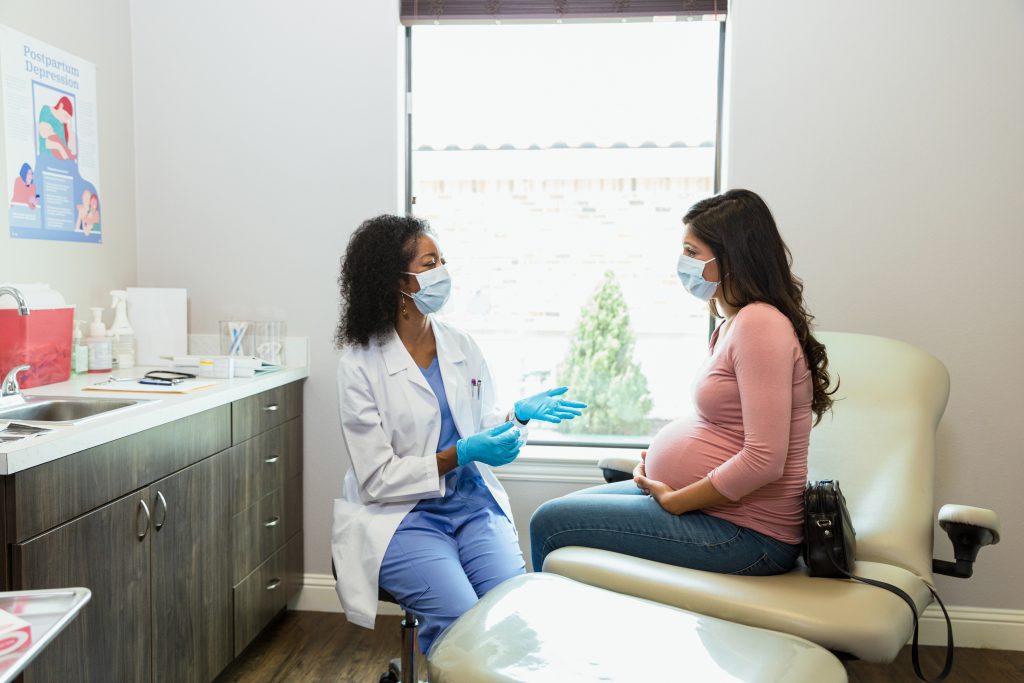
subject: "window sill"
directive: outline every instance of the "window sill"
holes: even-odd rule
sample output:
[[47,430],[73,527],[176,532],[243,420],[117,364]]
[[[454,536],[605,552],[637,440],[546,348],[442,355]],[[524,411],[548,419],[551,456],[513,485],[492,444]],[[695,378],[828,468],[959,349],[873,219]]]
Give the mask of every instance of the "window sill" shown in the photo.
[[543,445],[527,444],[514,462],[493,470],[500,481],[554,482],[591,485],[605,484],[603,476],[597,465],[598,459],[616,456],[634,458],[639,454],[637,448],[564,446],[560,445]]

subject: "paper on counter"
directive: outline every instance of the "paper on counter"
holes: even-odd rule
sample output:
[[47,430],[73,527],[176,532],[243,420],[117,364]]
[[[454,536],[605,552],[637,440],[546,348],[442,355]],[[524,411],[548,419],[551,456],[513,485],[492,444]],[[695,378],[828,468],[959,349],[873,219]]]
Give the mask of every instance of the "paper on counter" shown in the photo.
[[182,394],[218,385],[216,381],[200,379],[188,379],[174,385],[164,385],[146,384],[135,381],[102,382],[98,384],[85,387],[82,390],[97,391],[104,391],[142,393]]

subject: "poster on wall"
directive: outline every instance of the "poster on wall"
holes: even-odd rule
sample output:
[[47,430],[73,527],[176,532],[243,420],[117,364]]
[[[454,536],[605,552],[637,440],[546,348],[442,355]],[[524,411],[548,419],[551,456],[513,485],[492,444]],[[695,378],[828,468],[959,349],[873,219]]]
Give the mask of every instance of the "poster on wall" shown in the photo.
[[15,238],[101,243],[103,232],[102,212],[103,196],[100,188],[97,125],[96,76],[94,64],[0,24],[0,72],[2,80],[5,123],[3,155],[9,185],[2,188],[9,215],[10,235]]

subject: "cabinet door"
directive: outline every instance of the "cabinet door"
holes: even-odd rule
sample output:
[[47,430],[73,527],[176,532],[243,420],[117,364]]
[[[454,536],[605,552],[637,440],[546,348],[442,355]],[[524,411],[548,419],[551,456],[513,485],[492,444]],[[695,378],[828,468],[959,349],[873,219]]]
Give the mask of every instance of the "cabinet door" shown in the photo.
[[77,617],[24,671],[24,683],[83,683],[119,681],[148,682],[151,676],[150,603],[150,539],[153,533],[146,507],[150,489],[142,489],[32,539],[12,546],[15,590],[24,590],[81,586],[92,590],[91,600]]
[[208,683],[231,661],[233,654],[230,513],[229,504],[230,464],[225,451],[150,485],[150,492],[153,515],[152,550],[152,591],[153,681]]

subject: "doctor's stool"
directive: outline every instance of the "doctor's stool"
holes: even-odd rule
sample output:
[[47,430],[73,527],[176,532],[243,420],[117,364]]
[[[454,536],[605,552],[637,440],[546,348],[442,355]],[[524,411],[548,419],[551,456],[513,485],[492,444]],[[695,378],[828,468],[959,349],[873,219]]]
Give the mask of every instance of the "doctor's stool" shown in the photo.
[[[401,622],[402,636],[401,657],[389,661],[388,670],[380,676],[379,683],[418,683],[416,667],[417,633],[418,621],[414,614],[406,609]],[[389,593],[380,587],[377,595],[380,601],[395,604],[399,604],[397,600]],[[332,558],[332,573],[337,581],[337,572]]]

